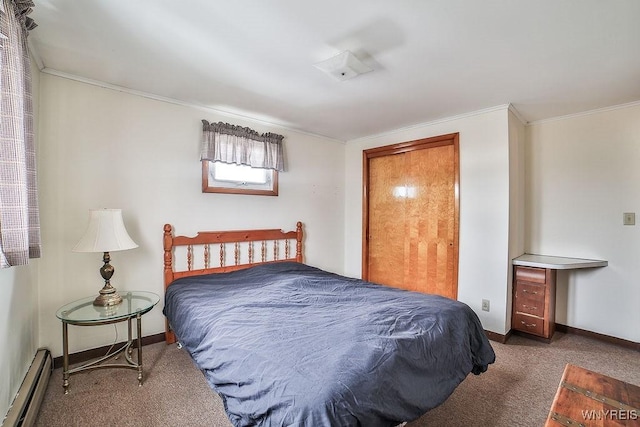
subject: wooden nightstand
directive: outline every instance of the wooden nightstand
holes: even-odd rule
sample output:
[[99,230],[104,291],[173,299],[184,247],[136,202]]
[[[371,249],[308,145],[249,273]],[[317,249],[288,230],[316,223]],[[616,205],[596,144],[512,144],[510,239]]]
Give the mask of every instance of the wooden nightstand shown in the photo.
[[[62,321],[63,331],[63,383],[64,393],[68,394],[70,375],[84,371],[102,368],[123,368],[136,370],[138,374],[138,383],[142,386],[143,376],[141,334],[141,317],[151,310],[159,301],[159,296],[150,292],[132,291],[122,295],[123,299],[121,304],[110,306],[93,306],[94,296],[88,297],[63,306],[57,311],[56,316]],[[68,335],[68,325],[83,326],[95,326],[123,322],[128,321],[128,340],[124,345],[110,352],[103,357],[75,368],[69,370]],[[132,322],[136,318],[137,332],[136,338],[137,356],[137,361],[132,358],[133,347]],[[102,363],[122,353],[125,355],[124,363]]]

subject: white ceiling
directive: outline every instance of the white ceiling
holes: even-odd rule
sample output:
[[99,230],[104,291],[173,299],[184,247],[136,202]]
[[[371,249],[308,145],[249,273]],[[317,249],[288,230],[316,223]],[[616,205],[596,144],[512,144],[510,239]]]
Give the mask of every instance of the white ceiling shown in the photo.
[[[44,71],[102,82],[158,96],[256,119],[298,130],[346,141],[426,122],[511,103],[526,122],[640,101],[640,0],[332,0],[314,1],[292,0],[243,1],[231,0],[36,0],[32,18],[39,26],[30,33],[31,46]],[[375,70],[347,81],[336,81],[312,65],[347,49]]]

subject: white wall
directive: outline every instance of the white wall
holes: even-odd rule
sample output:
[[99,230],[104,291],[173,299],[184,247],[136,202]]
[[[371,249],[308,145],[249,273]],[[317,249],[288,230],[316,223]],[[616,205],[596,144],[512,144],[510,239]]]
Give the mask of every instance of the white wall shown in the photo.
[[507,330],[510,328],[511,312],[513,292],[511,292],[513,276],[511,260],[525,253],[525,143],[526,135],[525,126],[521,120],[511,111],[509,111],[509,174],[509,252],[507,269],[508,285],[506,311],[506,317],[509,323]]
[[[144,290],[163,295],[162,230],[165,223],[173,224],[177,234],[192,235],[201,230],[264,228],[295,229],[296,220],[304,221],[306,263],[341,273],[343,264],[344,212],[344,144],[251,121],[220,116],[214,112],[161,101],[42,73],[39,164],[41,214],[44,254],[40,264],[40,345],[51,348],[54,356],[61,355],[61,327],[55,316],[56,309],[71,301],[95,294],[102,285],[98,270],[102,264],[100,254],[72,253],[71,249],[83,234],[88,221],[88,209],[104,207],[121,208],[127,229],[140,248],[111,254],[115,273],[111,283],[119,290]],[[285,135],[286,172],[279,174],[279,197],[214,194],[202,194],[201,189],[201,165],[199,159],[201,120],[224,121],[253,128],[260,132],[273,132]],[[113,326],[70,328],[70,353],[109,344],[115,339]],[[143,318],[143,335],[156,334],[165,330],[161,304]],[[119,331],[121,340],[126,330],[120,323]]]
[[[344,269],[347,275],[361,278],[362,222],[362,150],[370,148],[445,134],[460,132],[460,238],[458,299],[468,304],[479,316],[485,329],[504,335],[509,327],[507,299],[510,264],[508,251],[509,225],[509,154],[508,111],[506,106],[500,108],[439,122],[396,131],[375,137],[347,142],[346,148],[345,263]],[[491,301],[491,312],[481,312],[481,302],[483,298]]]
[[571,326],[633,341],[640,342],[640,287],[637,282],[640,275],[640,214],[636,226],[623,226],[622,219],[624,211],[640,213],[640,104],[623,108],[533,124],[527,127],[526,197],[527,251],[540,254],[609,260],[609,267],[558,273],[557,288],[556,322]]
[[0,347],[0,418],[3,418],[14,399],[19,388],[36,352],[37,346],[37,323],[38,315],[36,266],[39,260],[32,260],[29,265],[0,270],[0,291],[3,295],[0,299],[0,339],[2,343]]
[[[19,388],[36,352],[38,341],[38,312],[37,286],[38,282],[37,267],[40,260],[34,258],[28,265],[8,268],[0,270],[0,329],[0,388],[0,419],[4,417],[14,399]],[[34,115],[37,121],[38,114],[39,84],[39,73],[36,66],[32,63],[32,76]],[[38,141],[36,131],[36,147]]]

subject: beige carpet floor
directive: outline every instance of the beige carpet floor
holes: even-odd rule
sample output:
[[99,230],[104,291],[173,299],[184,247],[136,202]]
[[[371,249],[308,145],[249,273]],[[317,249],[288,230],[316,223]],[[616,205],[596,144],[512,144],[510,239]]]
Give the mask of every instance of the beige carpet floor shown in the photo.
[[[446,426],[543,426],[565,366],[570,363],[640,386],[640,352],[575,335],[556,333],[551,344],[546,344],[517,336],[511,337],[507,344],[492,343],[498,358],[487,372],[479,376],[469,375],[445,403],[416,420],[407,424],[407,427]],[[54,371],[44,399],[36,425],[44,427],[73,426],[230,426],[220,399],[208,386],[203,375],[197,369],[186,352],[175,347],[160,343],[143,347],[146,379],[143,387],[138,387],[135,370],[100,370],[72,375],[69,395],[63,395],[61,368]]]

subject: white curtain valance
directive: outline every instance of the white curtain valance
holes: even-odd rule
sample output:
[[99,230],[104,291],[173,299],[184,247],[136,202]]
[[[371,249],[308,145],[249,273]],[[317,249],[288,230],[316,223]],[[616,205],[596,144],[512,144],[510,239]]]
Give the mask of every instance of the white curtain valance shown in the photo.
[[257,168],[273,169],[279,171],[284,171],[283,148],[283,142],[284,136],[272,133],[260,134],[256,131],[247,127],[242,127],[220,122],[216,123],[210,123],[203,119],[203,135],[201,153],[201,160],[217,161],[232,164],[246,165]]

